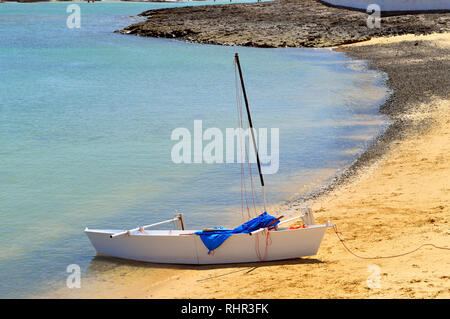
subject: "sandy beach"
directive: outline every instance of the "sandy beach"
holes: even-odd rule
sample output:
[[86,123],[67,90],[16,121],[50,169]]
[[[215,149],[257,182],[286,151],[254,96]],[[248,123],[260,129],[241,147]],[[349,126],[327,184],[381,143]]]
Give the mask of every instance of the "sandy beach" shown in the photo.
[[[317,223],[335,222],[348,248],[361,257],[393,256],[413,251],[425,243],[450,248],[450,102],[448,77],[442,76],[450,71],[450,33],[419,36],[410,35],[376,39],[339,48],[351,56],[368,59],[373,67],[388,72],[389,84],[395,91],[392,97],[380,110],[391,117],[393,124],[350,169],[350,173],[312,202]],[[333,230],[328,230],[317,256],[295,260],[250,264],[206,266],[174,266],[129,264],[130,271],[118,274],[114,270],[100,272],[94,283],[85,282],[83,288],[70,297],[107,298],[450,298],[450,251],[427,245],[412,253],[394,258],[360,259],[349,253],[341,243]],[[293,201],[286,206],[274,207],[272,211],[295,209],[302,205],[302,201]],[[69,297],[60,291],[56,296]],[[155,282],[155,270],[158,278]]]

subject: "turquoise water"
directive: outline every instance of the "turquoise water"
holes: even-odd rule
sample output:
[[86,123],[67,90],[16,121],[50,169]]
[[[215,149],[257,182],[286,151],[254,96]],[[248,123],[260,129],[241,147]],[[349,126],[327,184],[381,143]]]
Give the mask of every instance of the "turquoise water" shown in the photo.
[[366,70],[363,62],[350,59],[343,54],[327,50],[293,49],[263,49],[199,45],[170,40],[120,35],[111,32],[137,21],[136,14],[148,9],[214,3],[210,1],[198,3],[81,3],[81,29],[69,29],[66,25],[68,3],[0,3],[0,297],[25,297],[50,288],[52,283],[65,282],[67,264],[79,264],[84,272],[96,254],[82,231],[87,225],[91,228],[129,228],[171,217],[176,209],[184,213],[189,227],[228,225],[240,219],[240,164],[173,164],[170,154],[174,142],[170,138],[173,129],[183,126],[193,131],[193,120],[202,120],[204,128],[215,127],[223,129],[236,126],[233,55],[239,51],[245,76],[255,126],[280,129],[280,167],[277,174],[265,176],[269,204],[276,204],[303,190],[302,185],[318,185],[355,160],[370,140],[386,127],[387,121],[376,112],[388,95],[381,74]]

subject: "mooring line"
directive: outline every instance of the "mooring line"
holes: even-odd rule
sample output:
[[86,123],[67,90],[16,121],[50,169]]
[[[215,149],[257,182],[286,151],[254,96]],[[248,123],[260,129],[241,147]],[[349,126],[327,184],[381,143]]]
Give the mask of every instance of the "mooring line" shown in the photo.
[[450,250],[450,248],[445,247],[441,247],[430,243],[426,243],[411,251],[404,253],[396,255],[388,256],[368,257],[360,256],[355,253],[348,248],[344,241],[340,236],[340,232],[338,230],[336,225],[334,225],[333,228],[338,238],[346,250],[354,256],[361,259],[383,259],[394,258],[404,256],[413,253],[426,246],[431,246],[437,249],[448,250]]

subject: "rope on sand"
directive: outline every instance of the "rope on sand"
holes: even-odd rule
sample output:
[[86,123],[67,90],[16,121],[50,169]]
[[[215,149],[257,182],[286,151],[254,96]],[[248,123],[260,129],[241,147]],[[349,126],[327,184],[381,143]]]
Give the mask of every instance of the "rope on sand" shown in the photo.
[[348,248],[344,241],[339,234],[343,234],[338,231],[336,224],[335,226],[334,224],[333,228],[338,238],[346,250],[354,256],[361,259],[383,259],[394,258],[404,256],[415,252],[426,246],[431,246],[437,249],[446,250],[450,250],[450,248],[437,246],[433,244],[429,243],[426,243],[411,251],[406,252],[401,254],[389,256],[388,256],[366,257],[357,255]]
[[[339,234],[343,233],[339,232],[336,225],[334,225],[333,228],[338,238],[344,247],[349,253],[358,258],[363,259],[384,259],[400,257],[413,253],[417,251],[426,246],[430,246],[435,248],[437,249],[446,250],[450,250],[450,248],[445,247],[441,247],[430,243],[426,243],[411,251],[396,255],[386,256],[368,257],[360,256],[355,253],[348,248],[344,241]],[[205,278],[197,280],[197,282],[213,279],[229,275],[235,273],[247,270],[246,274],[247,273],[249,273],[257,268],[258,267],[249,267],[251,268],[246,268],[215,276]],[[266,244],[266,250],[267,248],[267,242]]]

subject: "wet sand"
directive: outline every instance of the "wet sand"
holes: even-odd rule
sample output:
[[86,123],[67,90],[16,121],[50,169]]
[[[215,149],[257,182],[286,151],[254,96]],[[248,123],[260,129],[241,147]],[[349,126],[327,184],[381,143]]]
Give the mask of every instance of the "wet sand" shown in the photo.
[[[395,90],[392,97],[380,110],[391,117],[393,125],[349,170],[340,181],[313,199],[312,205],[318,223],[329,221],[336,223],[347,246],[358,255],[368,257],[396,255],[413,250],[425,243],[450,248],[450,103],[448,74],[450,70],[450,33],[421,36],[411,35],[378,39],[339,48],[350,55],[370,60],[372,67],[385,71],[389,76],[389,85]],[[344,249],[333,230],[328,230],[317,256],[293,260],[250,264],[206,266],[168,266],[137,263],[117,262],[123,266],[120,273],[113,269],[99,272],[94,281],[83,281],[83,288],[77,291],[60,290],[49,296],[101,298],[450,298],[450,251],[427,246],[409,255],[390,259],[358,259]],[[299,199],[271,211],[299,209],[304,203]],[[379,288],[368,284],[368,280],[379,278]]]

